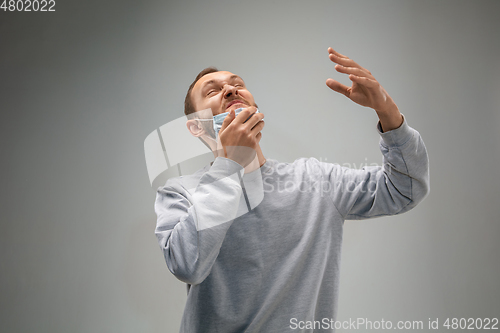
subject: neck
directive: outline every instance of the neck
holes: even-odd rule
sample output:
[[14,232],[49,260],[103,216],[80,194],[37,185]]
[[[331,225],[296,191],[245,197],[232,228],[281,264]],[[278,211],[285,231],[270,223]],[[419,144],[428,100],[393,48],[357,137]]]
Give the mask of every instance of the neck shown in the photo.
[[[259,144],[256,148],[256,155],[254,159],[250,164],[245,167],[245,173],[248,173],[254,171],[259,168],[263,166],[265,164],[266,160],[262,152],[260,145]],[[215,144],[213,148],[211,144],[212,151],[214,155],[214,159],[221,155],[220,154],[217,149],[215,149]]]

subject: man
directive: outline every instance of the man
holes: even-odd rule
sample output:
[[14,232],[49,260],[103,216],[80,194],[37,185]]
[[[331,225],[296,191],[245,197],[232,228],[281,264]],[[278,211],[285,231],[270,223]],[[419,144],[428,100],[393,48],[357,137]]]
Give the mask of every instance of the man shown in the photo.
[[[233,73],[209,69],[201,72],[191,86],[186,97],[187,126],[191,133],[206,142],[216,157],[213,163],[191,176],[172,179],[158,189],[155,207],[158,218],[156,233],[170,271],[179,279],[191,285],[181,326],[181,332],[248,332],[333,331],[337,307],[342,236],[344,220],[369,218],[404,213],[417,205],[429,192],[428,158],[424,144],[418,132],[410,127],[392,99],[367,69],[329,47],[329,57],[338,71],[349,75],[352,85],[348,87],[332,79],[326,81],[327,86],[361,105],[374,109],[379,117],[377,129],[381,136],[380,147],[384,160],[383,166],[355,170],[312,159],[299,159],[292,163],[281,163],[264,157],[259,145],[264,125],[262,113],[258,113],[254,99],[241,78]],[[205,117],[188,116],[202,110],[212,110],[215,124],[218,116],[227,113],[220,128],[208,126]],[[260,179],[264,185],[262,197],[252,204],[252,187]],[[242,182],[244,175],[250,175],[251,182]],[[246,204],[247,209],[243,215],[239,209]],[[237,116],[235,110],[244,108]]]

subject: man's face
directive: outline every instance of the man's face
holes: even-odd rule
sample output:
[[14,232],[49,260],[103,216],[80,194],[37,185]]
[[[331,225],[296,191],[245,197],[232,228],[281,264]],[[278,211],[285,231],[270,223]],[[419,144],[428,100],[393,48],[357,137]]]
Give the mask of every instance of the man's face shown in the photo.
[[231,111],[241,107],[256,106],[252,94],[246,88],[244,81],[238,76],[230,72],[223,71],[211,73],[205,75],[197,81],[191,93],[191,97],[197,112],[211,107],[213,115]]

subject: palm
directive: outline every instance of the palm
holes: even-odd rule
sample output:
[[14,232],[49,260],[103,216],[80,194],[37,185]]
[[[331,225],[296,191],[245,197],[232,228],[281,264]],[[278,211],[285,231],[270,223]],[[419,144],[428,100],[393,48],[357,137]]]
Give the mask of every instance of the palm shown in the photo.
[[363,86],[357,83],[353,82],[352,87],[347,89],[349,89],[349,95],[348,97],[354,102],[363,106],[370,106],[369,95],[366,90]]
[[354,102],[363,106],[379,110],[383,109],[393,101],[382,86],[377,81],[369,71],[359,65],[351,59],[329,48],[329,57],[331,61],[338,64],[334,67],[338,72],[348,74],[349,78],[352,82],[351,88],[331,78],[326,81],[327,86],[335,91],[343,94]]

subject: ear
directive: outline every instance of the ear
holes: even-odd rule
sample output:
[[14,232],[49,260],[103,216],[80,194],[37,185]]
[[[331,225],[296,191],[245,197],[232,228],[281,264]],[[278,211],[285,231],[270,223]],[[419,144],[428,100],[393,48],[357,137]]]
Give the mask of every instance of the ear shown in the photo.
[[193,136],[198,137],[205,133],[204,129],[200,126],[200,122],[196,119],[191,119],[186,122],[187,127],[189,131]]

